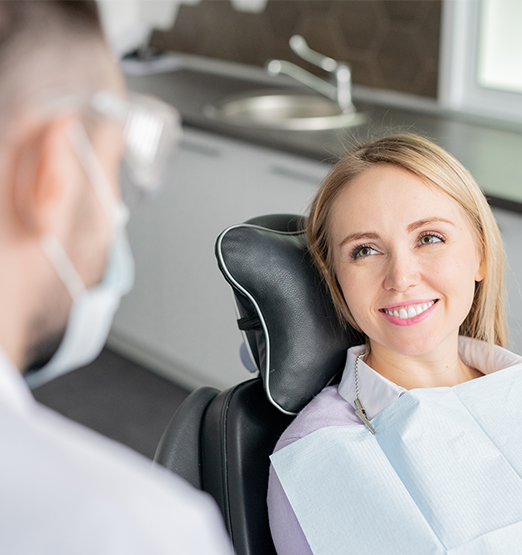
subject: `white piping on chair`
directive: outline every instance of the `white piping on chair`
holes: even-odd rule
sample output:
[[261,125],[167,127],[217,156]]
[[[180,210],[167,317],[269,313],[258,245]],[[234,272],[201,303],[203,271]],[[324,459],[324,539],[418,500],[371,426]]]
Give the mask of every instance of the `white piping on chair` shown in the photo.
[[[220,263],[228,278],[235,286],[241,292],[252,302],[258,314],[265,336],[266,340],[265,391],[270,402],[280,411],[285,414],[294,416],[299,413],[285,410],[273,399],[270,389],[270,361],[271,357],[270,346],[270,338],[268,332],[267,326],[259,306],[256,301],[249,292],[242,287],[232,276],[229,272],[222,255],[221,245],[224,236],[230,231],[237,228],[243,228],[247,227],[282,235],[300,235],[304,233],[303,231],[293,232],[285,232],[274,230],[257,225],[247,224],[236,224],[225,229],[218,238],[217,245],[217,251]],[[246,339],[246,335],[243,331],[243,335]],[[246,342],[248,347],[248,340]]]

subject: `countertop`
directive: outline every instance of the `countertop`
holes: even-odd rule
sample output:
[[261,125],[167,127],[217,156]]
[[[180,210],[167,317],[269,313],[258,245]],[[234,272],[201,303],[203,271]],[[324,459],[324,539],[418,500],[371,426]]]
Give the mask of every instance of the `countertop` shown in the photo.
[[217,121],[204,116],[204,105],[215,103],[237,94],[293,89],[302,92],[307,89],[293,83],[287,78],[271,79],[260,69],[231,64],[201,62],[192,57],[181,57],[181,63],[170,64],[170,70],[160,73],[141,71],[142,75],[126,75],[128,85],[131,90],[153,94],[178,107],[185,125],[245,141],[251,143],[325,162],[334,162],[354,141],[365,141],[398,132],[413,132],[427,137],[454,155],[473,175],[493,205],[522,212],[522,128],[515,125],[455,114],[439,113],[433,106],[428,113],[413,109],[395,108],[364,102],[354,94],[356,108],[369,114],[369,123],[355,128],[324,131],[287,131],[246,128]]

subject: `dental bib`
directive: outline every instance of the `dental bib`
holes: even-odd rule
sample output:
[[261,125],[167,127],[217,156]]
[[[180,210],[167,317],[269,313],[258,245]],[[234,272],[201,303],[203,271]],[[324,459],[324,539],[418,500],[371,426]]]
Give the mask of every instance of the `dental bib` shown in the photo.
[[334,426],[320,429],[273,454],[271,461],[314,555],[333,555],[346,553],[420,555],[510,555],[521,552],[522,538],[522,363],[450,388],[414,389],[405,393],[371,420],[376,436],[364,425]]

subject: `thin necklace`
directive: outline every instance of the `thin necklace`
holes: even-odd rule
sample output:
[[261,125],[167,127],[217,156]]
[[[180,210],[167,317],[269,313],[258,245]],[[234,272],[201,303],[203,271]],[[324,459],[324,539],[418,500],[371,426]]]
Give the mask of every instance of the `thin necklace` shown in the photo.
[[366,412],[360,400],[359,395],[358,365],[359,359],[363,357],[366,353],[360,353],[356,358],[354,368],[355,382],[356,394],[356,398],[354,402],[356,409],[355,413],[367,427],[374,436],[376,432],[369,420],[367,416]]

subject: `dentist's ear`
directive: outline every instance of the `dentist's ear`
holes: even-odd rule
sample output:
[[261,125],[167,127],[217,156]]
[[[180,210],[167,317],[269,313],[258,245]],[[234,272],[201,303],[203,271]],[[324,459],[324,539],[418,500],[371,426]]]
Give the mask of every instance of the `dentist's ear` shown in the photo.
[[64,115],[52,119],[23,136],[14,148],[9,175],[14,206],[14,213],[18,218],[18,223],[21,231],[29,235],[38,236],[48,233],[60,236],[70,224],[68,214],[72,214],[71,207],[77,187],[72,186],[80,177],[78,165],[74,163],[75,157],[71,155],[71,147],[67,132],[71,122],[76,116]]

